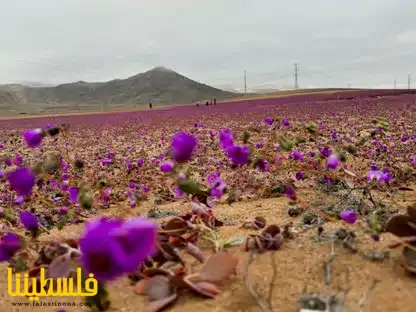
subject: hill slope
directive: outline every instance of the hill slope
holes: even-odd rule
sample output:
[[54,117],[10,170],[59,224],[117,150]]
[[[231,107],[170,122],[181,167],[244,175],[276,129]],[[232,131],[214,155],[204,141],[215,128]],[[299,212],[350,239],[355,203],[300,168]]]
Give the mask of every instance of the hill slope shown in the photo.
[[23,87],[23,92],[26,103],[72,104],[79,103],[83,104],[104,103],[118,104],[129,103],[147,103],[151,102],[155,104],[186,104],[205,100],[209,100],[215,97],[218,99],[229,99],[237,94],[225,91],[208,86],[190,79],[174,71],[161,67],[157,67],[153,69],[125,79],[117,79],[106,82],[94,83],[90,83],[81,81],[72,83],[63,84],[53,87]]

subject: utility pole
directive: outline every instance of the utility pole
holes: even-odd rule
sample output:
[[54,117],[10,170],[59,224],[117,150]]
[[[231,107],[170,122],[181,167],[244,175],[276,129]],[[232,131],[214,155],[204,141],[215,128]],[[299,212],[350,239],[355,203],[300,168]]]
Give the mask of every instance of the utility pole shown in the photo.
[[394,89],[396,89],[396,79],[394,79]]
[[298,79],[299,71],[298,67],[298,63],[296,63],[294,64],[294,68],[295,84],[295,89],[298,89],[299,88]]
[[246,70],[244,70],[244,88],[245,96],[247,93],[247,83],[246,74]]
[[410,90],[411,80],[411,76],[409,72],[408,77],[408,90]]

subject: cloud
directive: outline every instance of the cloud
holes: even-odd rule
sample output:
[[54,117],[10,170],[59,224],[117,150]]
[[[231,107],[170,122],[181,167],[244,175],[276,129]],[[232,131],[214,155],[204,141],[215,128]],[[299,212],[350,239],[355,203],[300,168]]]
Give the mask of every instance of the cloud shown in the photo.
[[171,2],[164,0],[143,1],[127,0],[59,0],[15,1],[3,0],[0,16],[0,26],[3,31],[0,47],[0,83],[28,80],[46,83],[60,83],[79,80],[98,81],[127,77],[160,65],[170,68],[190,77],[210,84],[243,86],[243,71],[247,70],[247,82],[254,88],[269,84],[280,86],[293,84],[293,62],[300,63],[299,86],[346,87],[349,83],[353,86],[387,85],[395,79],[405,81],[410,70],[415,67],[416,39],[416,19],[412,16],[416,9],[416,2],[409,0],[394,1],[390,0],[353,0],[346,2],[327,0],[300,0],[291,2],[280,0],[230,0],[224,1],[178,0]]

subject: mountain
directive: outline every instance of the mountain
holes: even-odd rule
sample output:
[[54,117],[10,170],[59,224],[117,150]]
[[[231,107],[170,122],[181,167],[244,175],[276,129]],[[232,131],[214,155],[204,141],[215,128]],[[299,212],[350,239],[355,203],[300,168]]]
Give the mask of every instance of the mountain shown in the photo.
[[24,86],[27,87],[39,88],[40,87],[52,87],[55,85],[42,83],[41,82],[31,81],[20,81],[19,84]]
[[236,93],[221,90],[192,80],[172,70],[162,67],[157,67],[146,72],[135,75],[126,79],[117,79],[106,82],[101,82],[93,83],[81,81],[63,84],[52,87],[29,87],[21,85],[4,86],[2,87],[12,93],[16,92],[20,93],[14,98],[24,99],[25,103],[51,103],[80,104],[107,103],[116,104],[133,103],[174,104],[186,104],[201,101],[211,100],[212,98],[225,99],[233,97],[237,95]]

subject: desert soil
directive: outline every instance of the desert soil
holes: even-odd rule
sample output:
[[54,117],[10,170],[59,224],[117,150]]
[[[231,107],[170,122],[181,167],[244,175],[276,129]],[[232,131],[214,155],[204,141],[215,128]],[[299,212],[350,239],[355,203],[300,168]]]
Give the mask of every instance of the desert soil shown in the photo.
[[[336,257],[332,266],[332,286],[324,286],[323,262],[328,259],[331,248],[329,243],[316,242],[316,229],[312,229],[297,235],[293,240],[286,241],[280,250],[274,253],[274,260],[277,268],[272,299],[273,310],[282,312],[297,311],[297,302],[306,286],[307,292],[325,295],[342,294],[344,289],[350,288],[347,298],[348,311],[360,311],[358,303],[365,294],[374,279],[380,280],[366,303],[364,311],[379,312],[408,312],[416,310],[416,281],[405,274],[400,265],[400,250],[393,250],[389,259],[379,262],[373,262],[340,247],[335,247]],[[238,274],[219,286],[222,292],[215,300],[196,298],[186,294],[172,307],[166,310],[176,312],[226,312],[261,311],[246,290],[242,279],[248,254],[239,246],[230,250],[239,258]],[[217,218],[227,221],[227,225],[219,229],[220,234],[226,236],[245,236],[253,231],[238,228],[242,222],[259,215],[266,216],[268,224],[277,224],[282,226],[292,221],[296,224],[300,223],[300,219],[287,216],[288,198],[278,198],[235,202],[231,207],[226,204],[218,204],[215,208]],[[109,311],[130,312],[138,312],[143,311],[147,299],[134,293],[133,288],[127,278],[123,278],[109,285],[112,307]],[[249,281],[253,284],[257,284],[260,293],[267,294],[267,288],[271,281],[273,272],[270,253],[258,254],[250,270]],[[325,223],[325,232],[343,226],[355,231],[359,240],[360,248],[371,250],[384,251],[396,239],[388,234],[384,234],[379,242],[375,242],[356,225],[348,225],[337,222]],[[17,307],[12,305],[13,302],[31,302],[27,299],[8,297],[7,290],[6,265],[2,264],[0,268],[4,275],[0,282],[0,287],[3,291],[0,296],[1,306],[0,311],[19,312],[56,311],[64,307]],[[153,206],[149,203],[143,203],[139,208],[133,209],[126,207],[114,207],[104,211],[103,215],[145,214]],[[53,229],[49,235],[42,235],[43,239],[59,239],[63,236],[70,237],[81,234],[83,225],[66,226],[62,231]],[[403,192],[396,201],[403,210],[408,203],[416,200],[415,192]],[[181,201],[157,207],[161,210],[172,209],[179,211],[189,211],[189,203]],[[82,302],[81,299],[65,298],[41,298],[39,302],[45,303]],[[89,311],[84,307],[77,306],[66,308],[67,312]],[[197,264],[195,260],[188,260],[194,270]],[[304,189],[304,196],[311,196]],[[211,251],[206,250],[207,255]]]

